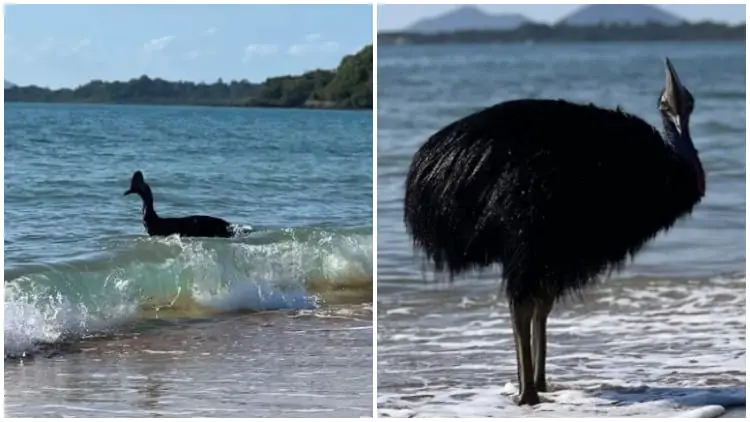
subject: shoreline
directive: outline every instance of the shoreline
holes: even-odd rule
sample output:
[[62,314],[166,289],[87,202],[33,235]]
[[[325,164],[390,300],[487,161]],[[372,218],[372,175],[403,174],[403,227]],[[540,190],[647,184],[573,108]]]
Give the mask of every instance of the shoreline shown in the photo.
[[539,40],[531,38],[527,40],[510,40],[506,41],[500,40],[483,41],[471,40],[446,40],[442,41],[432,40],[421,40],[407,39],[406,36],[399,36],[394,40],[390,34],[383,36],[387,39],[378,42],[378,47],[384,47],[424,45],[436,46],[449,45],[560,45],[583,44],[590,45],[613,44],[652,44],[667,43],[688,44],[699,43],[697,44],[710,43],[720,44],[729,43],[745,43],[747,40],[737,39],[730,39],[722,40],[718,39],[696,40],[665,39],[663,40],[584,40]]
[[165,107],[169,106],[188,107],[200,107],[258,109],[277,109],[300,110],[326,110],[343,111],[372,112],[372,107],[368,108],[334,107],[336,106],[282,106],[260,105],[219,104],[193,104],[171,103],[118,102],[84,102],[50,101],[24,101],[4,100],[5,104],[11,103],[20,104],[44,104],[87,105],[113,105],[136,106],[156,106]]

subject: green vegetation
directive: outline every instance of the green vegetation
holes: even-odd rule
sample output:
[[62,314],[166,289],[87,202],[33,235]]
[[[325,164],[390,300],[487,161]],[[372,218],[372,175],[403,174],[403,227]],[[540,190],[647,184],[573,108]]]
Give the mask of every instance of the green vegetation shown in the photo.
[[549,25],[532,23],[526,24],[512,30],[471,30],[446,33],[426,34],[403,32],[378,33],[378,45],[399,44],[454,44],[547,42],[551,43],[574,42],[645,42],[668,41],[745,41],[745,24],[733,26],[710,22],[700,23],[687,23],[671,26],[654,23],[643,25],[629,25],[625,24],[590,26]]
[[366,47],[356,55],[344,57],[334,77],[322,90],[314,92],[312,100],[334,103],[344,107],[359,108],[372,108],[373,76],[373,50],[371,45]]
[[259,84],[251,83],[246,80],[225,82],[220,79],[212,84],[185,82],[170,82],[158,78],[152,79],[145,75],[125,82],[109,82],[95,80],[74,89],[64,89],[52,90],[35,86],[5,88],[5,102],[107,103],[130,104],[193,105],[226,106],[338,108],[352,108],[363,109],[372,108],[372,46],[368,45],[357,53],[344,57],[336,70],[317,70],[298,75],[292,75],[270,78]]

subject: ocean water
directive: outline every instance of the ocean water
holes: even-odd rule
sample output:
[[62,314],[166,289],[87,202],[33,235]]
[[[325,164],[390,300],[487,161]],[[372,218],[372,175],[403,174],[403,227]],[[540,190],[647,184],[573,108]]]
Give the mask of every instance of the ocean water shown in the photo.
[[[372,114],[346,111],[134,106],[14,104],[5,104],[5,283],[4,287],[5,413],[9,416],[369,416],[372,406]],[[214,215],[254,229],[251,234],[232,239],[148,238],[141,221],[141,200],[136,196],[123,196],[134,170],[142,170],[155,195],[155,208],[161,216]]]
[[[661,44],[395,46],[378,49],[378,375],[378,414],[382,416],[573,416],[717,416],[745,405],[746,362],[745,185],[745,44],[682,44]],[[433,133],[454,120],[493,104],[521,97],[559,98],[611,107],[619,105],[655,125],[660,124],[656,104],[665,80],[664,56],[668,56],[697,101],[690,126],[707,174],[707,195],[691,216],[651,243],[624,271],[585,293],[583,298],[557,305],[548,324],[547,376],[552,392],[543,394],[543,403],[533,408],[515,406],[512,400],[517,388],[514,345],[507,306],[499,291],[498,270],[466,275],[451,283],[435,283],[405,234],[402,205],[406,172],[416,149]]]

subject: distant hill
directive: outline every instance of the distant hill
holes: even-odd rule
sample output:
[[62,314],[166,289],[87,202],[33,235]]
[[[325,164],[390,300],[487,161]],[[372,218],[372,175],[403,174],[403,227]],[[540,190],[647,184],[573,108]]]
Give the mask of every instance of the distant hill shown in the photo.
[[453,32],[461,30],[504,30],[515,29],[526,23],[532,22],[527,18],[519,14],[489,14],[474,6],[463,6],[436,17],[423,19],[410,26],[406,31],[417,33],[430,33]]
[[6,80],[4,80],[4,89],[7,89],[15,87],[16,85]]
[[574,26],[589,26],[617,24],[644,25],[650,23],[657,23],[667,26],[678,25],[686,21],[681,18],[652,5],[632,4],[603,4],[599,5],[592,5],[586,6],[576,11],[570,15],[562,19],[558,24],[562,24]]
[[411,44],[464,44],[507,43],[550,43],[621,42],[708,42],[745,41],[746,24],[732,25],[709,22],[685,23],[677,25],[665,25],[657,23],[650,23],[643,25],[632,25],[628,24],[616,25],[602,24],[594,26],[580,26],[560,24],[552,25],[526,23],[518,28],[510,30],[470,30],[427,34],[411,32],[380,32],[377,37],[379,46]]

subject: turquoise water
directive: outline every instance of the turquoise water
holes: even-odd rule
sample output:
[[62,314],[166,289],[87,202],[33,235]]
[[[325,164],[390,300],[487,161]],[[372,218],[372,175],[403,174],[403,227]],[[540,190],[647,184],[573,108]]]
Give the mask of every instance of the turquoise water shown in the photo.
[[[16,104],[5,105],[5,353],[13,356],[72,347],[93,341],[98,354],[119,346],[94,339],[122,335],[126,344],[145,331],[175,340],[163,346],[166,351],[184,350],[185,339],[175,335],[173,325],[162,326],[158,321],[177,321],[180,328],[195,330],[194,321],[213,320],[202,329],[211,332],[235,320],[220,316],[249,311],[274,311],[277,318],[293,318],[300,313],[323,316],[343,313],[351,329],[370,326],[341,347],[372,347],[369,307],[372,301],[372,114],[363,112],[302,110],[180,107]],[[135,170],[142,170],[154,194],[156,211],[162,216],[211,215],[254,228],[252,234],[235,239],[148,238],[142,225],[140,198],[123,195]],[[363,368],[359,377],[371,377],[371,358],[353,353],[353,368]],[[359,385],[348,390],[367,393],[372,387],[352,376]],[[268,355],[290,353],[282,340]],[[235,366],[233,371],[262,373],[263,368]],[[303,347],[301,356],[324,358]],[[115,362],[110,370],[128,372]],[[225,329],[244,335],[240,326]],[[328,326],[326,317],[313,324]],[[227,342],[242,340],[222,339],[215,347]],[[362,399],[362,410],[372,407]],[[72,353],[64,359],[81,359]],[[251,320],[236,323],[255,325]]]
[[[619,106],[655,125],[661,124],[656,105],[665,80],[664,57],[668,56],[696,101],[690,129],[707,173],[707,195],[691,217],[679,222],[668,234],[659,236],[621,273],[587,293],[585,300],[557,306],[549,326],[548,376],[560,393],[550,396],[549,410],[561,415],[590,416],[593,408],[600,415],[636,415],[675,414],[670,402],[641,407],[616,406],[602,397],[612,388],[627,389],[634,385],[673,388],[712,385],[725,388],[721,404],[744,403],[745,363],[745,168],[746,138],[745,43],[723,44],[617,44],[396,46],[381,47],[378,52],[378,397],[380,414],[435,416],[529,416],[509,401],[507,383],[515,383],[516,368],[507,308],[499,294],[497,270],[467,275],[451,285],[424,283],[423,267],[404,231],[402,205],[406,172],[414,152],[433,133],[453,121],[495,103],[518,98],[560,98],[607,107]],[[699,399],[682,401],[676,408],[701,403]],[[637,396],[655,402],[657,394]],[[636,393],[618,398],[626,404]]]

